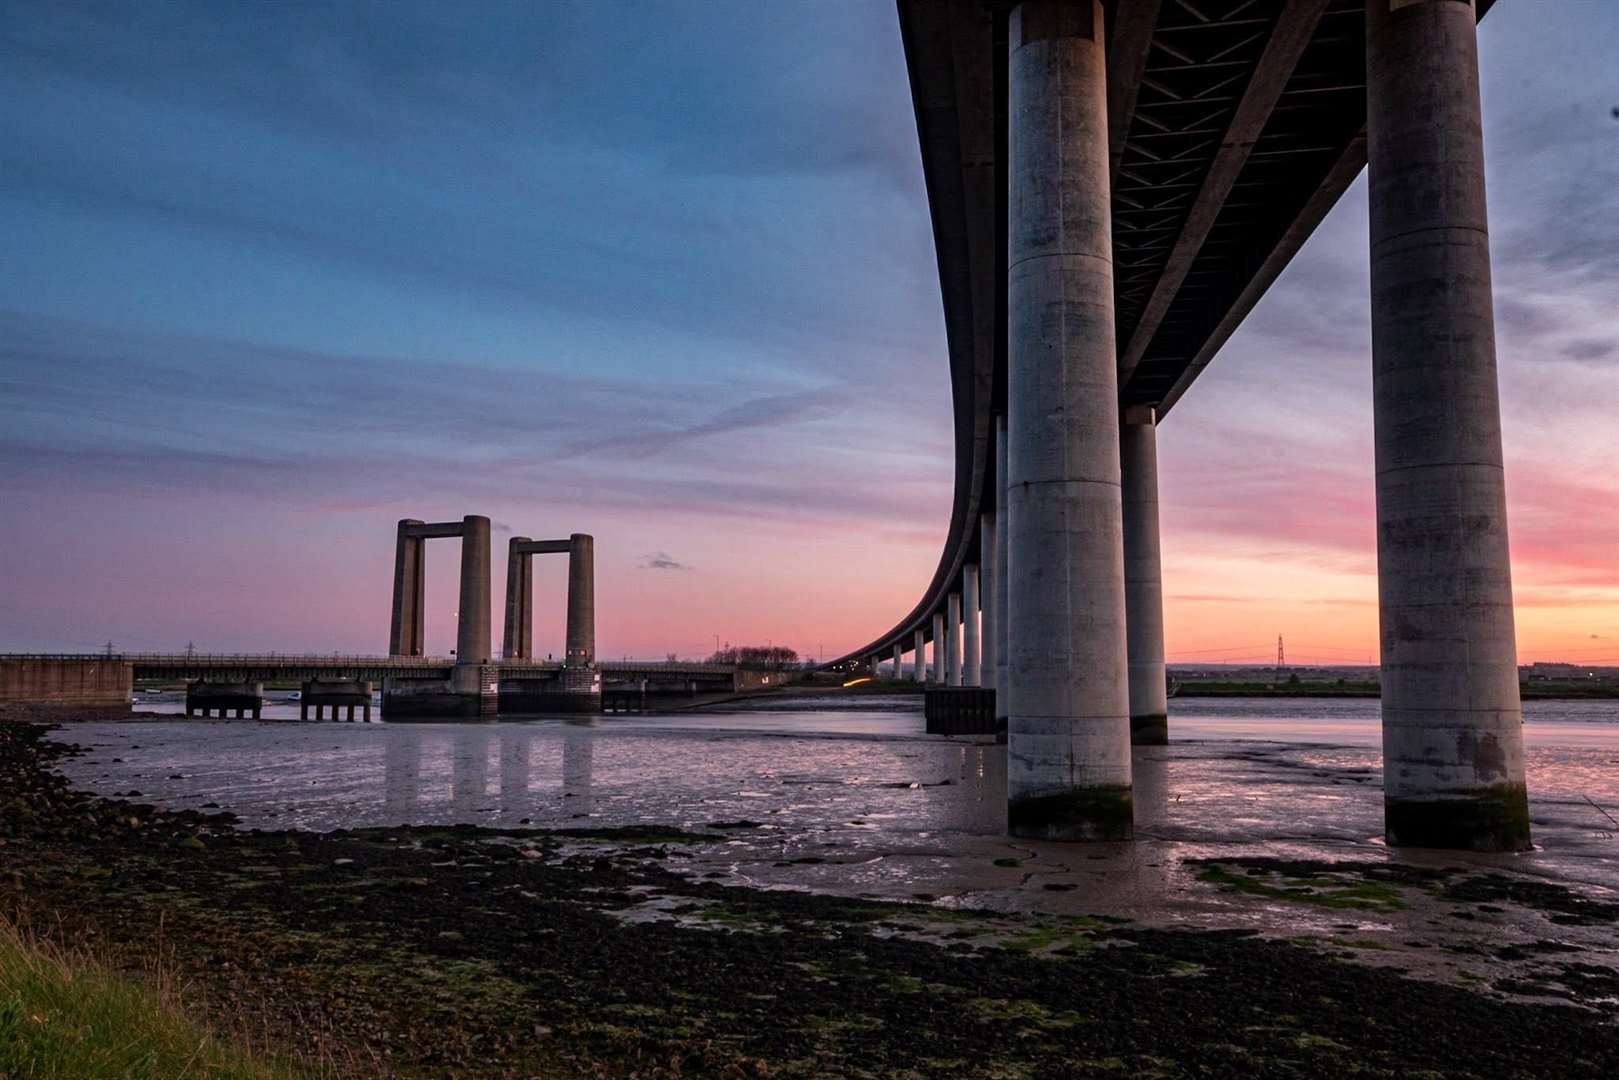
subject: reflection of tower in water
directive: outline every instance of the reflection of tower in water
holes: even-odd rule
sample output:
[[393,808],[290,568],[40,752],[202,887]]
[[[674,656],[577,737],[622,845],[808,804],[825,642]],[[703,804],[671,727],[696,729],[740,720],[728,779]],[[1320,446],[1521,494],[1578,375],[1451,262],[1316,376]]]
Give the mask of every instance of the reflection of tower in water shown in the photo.
[[1168,749],[1163,746],[1136,747],[1132,757],[1133,787],[1132,797],[1135,827],[1139,837],[1144,830],[1161,829],[1168,822]]
[[502,811],[507,815],[518,814],[527,811],[529,802],[528,793],[532,736],[527,728],[508,728],[501,733],[499,743],[500,775],[500,799]]
[[592,782],[593,778],[594,726],[592,721],[572,721],[564,725],[562,755],[562,780],[563,812],[573,817],[584,817],[593,813]]
[[941,757],[933,759],[939,778],[947,783],[929,780],[922,787],[928,806],[927,828],[955,830],[970,833],[1002,834],[1006,825],[1006,768],[1005,747],[991,744],[940,744]]
[[406,726],[385,728],[384,753],[384,814],[389,824],[412,824],[420,792],[422,746],[419,732]]
[[486,728],[469,726],[458,729],[454,737],[452,750],[451,807],[459,815],[486,808],[489,773],[489,758],[493,734]]

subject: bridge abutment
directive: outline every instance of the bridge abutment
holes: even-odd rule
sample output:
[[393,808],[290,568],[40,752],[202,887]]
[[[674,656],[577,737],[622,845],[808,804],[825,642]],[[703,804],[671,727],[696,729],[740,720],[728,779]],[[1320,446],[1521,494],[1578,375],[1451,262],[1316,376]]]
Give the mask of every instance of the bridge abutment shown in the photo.
[[1118,408],[1110,211],[1105,38],[1101,3],[1028,0],[1011,11],[1009,28],[1008,485],[1010,588],[1007,697],[1009,826],[1014,835],[1064,840],[1118,840],[1133,835]]
[[1492,305],[1474,5],[1453,0],[1367,0],[1368,134],[1374,400],[1386,835],[1391,844],[1498,851],[1528,849],[1530,842],[1515,643]]
[[1150,405],[1126,409],[1121,419],[1120,453],[1131,742],[1136,745],[1162,745],[1168,743],[1166,674],[1165,667],[1155,417]]
[[126,712],[131,706],[134,666],[118,657],[84,657],[20,656],[0,659],[0,704],[24,704],[54,708],[82,708]]

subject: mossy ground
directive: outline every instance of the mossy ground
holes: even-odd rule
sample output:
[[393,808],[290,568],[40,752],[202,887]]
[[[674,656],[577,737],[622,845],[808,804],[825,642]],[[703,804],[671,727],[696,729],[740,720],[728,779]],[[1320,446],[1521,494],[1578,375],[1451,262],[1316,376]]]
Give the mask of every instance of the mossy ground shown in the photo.
[[[30,726],[0,725],[0,851],[0,909],[139,976],[159,954],[189,989],[188,1000],[216,1030],[256,1030],[307,1062],[340,1061],[351,1071],[393,1075],[920,1076],[951,1072],[988,1076],[1407,1076],[1427,1070],[1458,1077],[1607,1076],[1619,1074],[1619,1033],[1593,1013],[1512,1003],[1355,964],[1247,933],[1156,929],[1093,919],[1008,918],[980,913],[737,888],[688,879],[666,868],[683,845],[711,843],[704,835],[655,830],[617,838],[475,828],[389,829],[321,834],[237,831],[228,819],[154,810],[72,792],[49,765],[61,751]],[[1339,876],[1335,870],[1288,869],[1300,881]],[[668,916],[642,918],[652,897]],[[1384,902],[1345,885],[1349,900]],[[1266,887],[1331,889],[1275,881]]]

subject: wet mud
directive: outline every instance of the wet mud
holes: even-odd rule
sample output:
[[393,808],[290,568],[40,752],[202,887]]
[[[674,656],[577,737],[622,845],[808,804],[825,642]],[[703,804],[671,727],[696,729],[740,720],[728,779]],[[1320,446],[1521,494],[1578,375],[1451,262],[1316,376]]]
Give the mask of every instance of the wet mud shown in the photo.
[[[136,973],[162,958],[194,1007],[223,1029],[249,1031],[356,1072],[481,1076],[608,1075],[1395,1076],[1611,1076],[1619,1066],[1619,1032],[1605,1011],[1580,1005],[1612,990],[1610,969],[1555,950],[1524,955],[1558,967],[1559,982],[1528,987],[1567,991],[1564,1004],[1524,1004],[1481,984],[1475,992],[1340,958],[1315,943],[1278,940],[1242,930],[1202,931],[1137,925],[1126,919],[979,912],[725,885],[682,871],[734,821],[703,829],[558,830],[421,827],[316,833],[242,829],[226,814],[174,812],[74,791],[55,770],[72,734],[8,722],[0,735],[0,911],[46,935],[85,945]],[[1476,875],[1396,882],[1334,866],[1251,866],[1226,861],[1218,870],[1274,888],[1354,891],[1357,882],[1406,893],[1472,883],[1500,900]]]

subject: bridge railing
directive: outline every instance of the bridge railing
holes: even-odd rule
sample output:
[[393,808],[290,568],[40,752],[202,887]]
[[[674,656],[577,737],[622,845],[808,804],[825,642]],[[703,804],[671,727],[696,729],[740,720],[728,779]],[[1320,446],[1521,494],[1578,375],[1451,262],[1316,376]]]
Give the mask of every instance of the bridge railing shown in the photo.
[[234,665],[317,664],[377,667],[388,666],[412,667],[453,665],[454,660],[448,657],[323,654],[268,653],[102,653],[0,653],[0,660],[28,660],[109,661],[156,665]]
[[[395,668],[449,667],[455,664],[454,657],[347,654],[250,653],[157,653],[135,652],[94,653],[39,653],[0,653],[0,660],[41,661],[107,661],[166,667],[250,667],[305,666]],[[734,671],[734,665],[673,661],[598,660],[597,667],[605,671],[637,671],[671,673],[716,673]],[[562,661],[506,658],[489,661],[495,667],[561,668]]]

